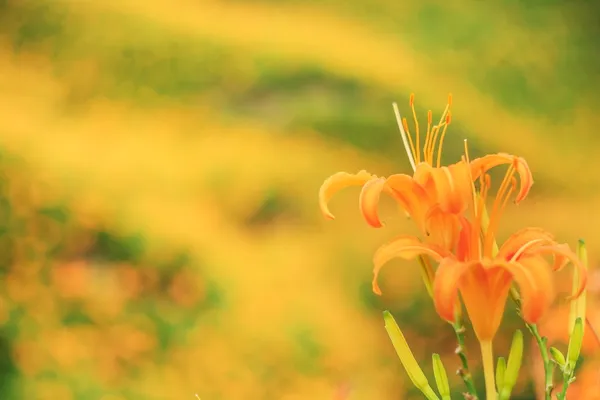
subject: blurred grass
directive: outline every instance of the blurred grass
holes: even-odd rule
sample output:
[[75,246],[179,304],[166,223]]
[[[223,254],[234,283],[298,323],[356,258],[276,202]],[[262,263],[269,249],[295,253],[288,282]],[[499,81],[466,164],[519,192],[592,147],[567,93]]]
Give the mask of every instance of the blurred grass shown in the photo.
[[[0,148],[4,149],[2,212],[0,264],[5,278],[0,295],[0,315],[4,316],[0,344],[1,398],[71,399],[192,399],[195,392],[208,399],[265,398],[332,398],[339,385],[350,384],[353,398],[407,398],[403,375],[382,328],[380,311],[387,307],[397,316],[419,358],[427,360],[432,351],[442,351],[447,368],[457,365],[451,331],[435,317],[412,265],[398,262],[383,272],[384,298],[375,297],[370,289],[372,250],[392,235],[391,228],[376,231],[365,228],[356,211],[356,192],[333,200],[336,223],[321,222],[315,197],[322,180],[334,171],[367,169],[381,175],[408,169],[389,103],[406,105],[410,91],[415,91],[420,116],[429,108],[441,112],[447,92],[453,92],[455,113],[446,153],[448,163],[460,157],[463,137],[469,137],[473,153],[508,151],[528,157],[537,181],[531,201],[508,213],[504,233],[528,223],[553,229],[565,241],[584,236],[592,249],[597,244],[599,160],[589,155],[599,143],[592,130],[597,121],[590,34],[572,30],[567,7],[555,4],[543,9],[508,1],[501,6],[463,0],[442,5],[431,1],[401,4],[385,0],[362,5],[357,2],[139,2],[0,1]],[[410,229],[402,217],[392,217],[386,202],[381,212],[389,226]],[[501,337],[497,346],[506,353],[507,345]],[[532,394],[523,381],[523,399]],[[508,318],[505,329],[517,322]]]

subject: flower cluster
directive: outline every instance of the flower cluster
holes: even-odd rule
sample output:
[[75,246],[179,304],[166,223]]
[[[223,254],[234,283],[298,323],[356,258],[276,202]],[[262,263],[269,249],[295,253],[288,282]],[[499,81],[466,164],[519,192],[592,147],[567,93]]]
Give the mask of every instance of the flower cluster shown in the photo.
[[[431,111],[428,112],[427,128],[422,142],[412,96],[410,102],[416,133],[411,135],[406,118],[401,118],[397,109],[396,114],[413,173],[379,177],[363,170],[357,173],[338,172],[326,179],[320,189],[319,202],[321,211],[326,218],[333,219],[328,203],[334,194],[347,187],[360,186],[359,208],[367,223],[376,229],[383,226],[378,213],[378,206],[382,193],[393,198],[414,222],[422,233],[421,237],[401,235],[384,244],[374,254],[373,291],[382,294],[376,279],[382,267],[393,258],[419,259],[426,269],[425,280],[431,291],[436,309],[441,318],[455,324],[460,314],[462,300],[482,349],[490,344],[500,325],[509,293],[517,283],[520,312],[527,324],[536,324],[548,309],[553,299],[552,272],[560,270],[570,263],[576,268],[578,279],[571,297],[576,298],[584,291],[587,277],[586,270],[577,256],[567,245],[558,243],[551,233],[539,228],[527,227],[512,234],[501,246],[497,246],[497,232],[507,203],[512,199],[517,204],[525,200],[533,184],[532,174],[526,161],[520,157],[503,153],[486,155],[471,160],[466,139],[461,160],[451,165],[442,165],[441,160],[444,140],[451,121],[451,97],[438,123],[434,125]],[[489,171],[505,165],[506,171],[502,180],[494,189]]]

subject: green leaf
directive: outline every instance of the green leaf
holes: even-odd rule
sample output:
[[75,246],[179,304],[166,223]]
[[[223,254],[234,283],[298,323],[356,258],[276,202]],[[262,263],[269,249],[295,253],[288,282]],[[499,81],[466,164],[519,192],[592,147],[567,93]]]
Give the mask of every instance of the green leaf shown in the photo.
[[423,372],[409,347],[403,334],[390,312],[386,310],[383,313],[385,324],[385,328],[390,338],[398,356],[408,375],[414,386],[420,390],[425,395],[428,400],[439,400],[439,397],[435,393],[429,384],[424,372]]

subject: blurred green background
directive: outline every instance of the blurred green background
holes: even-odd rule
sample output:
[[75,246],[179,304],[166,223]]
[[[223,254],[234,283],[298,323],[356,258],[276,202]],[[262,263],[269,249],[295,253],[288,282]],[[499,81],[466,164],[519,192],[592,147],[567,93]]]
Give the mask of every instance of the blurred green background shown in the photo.
[[[446,140],[445,163],[459,160],[463,138],[468,138],[474,155],[501,151],[526,157],[537,181],[527,202],[508,211],[502,234],[527,225],[543,226],[570,244],[585,236],[594,264],[600,219],[599,88],[600,58],[594,12],[578,2],[538,1],[321,1],[117,0],[90,1],[0,0],[0,398],[42,400],[194,399],[195,392],[203,399],[419,399],[409,384],[383,328],[381,310],[390,308],[427,371],[431,352],[441,352],[458,395],[462,387],[452,372],[459,366],[452,330],[436,316],[413,263],[393,262],[382,274],[383,297],[371,294],[371,255],[378,245],[398,233],[415,231],[385,200],[381,208],[387,228],[369,229],[357,212],[357,190],[341,194],[331,203],[336,222],[322,220],[316,196],[321,182],[333,172],[366,170],[379,175],[410,171],[390,104],[396,100],[406,113],[409,93],[414,92],[422,121],[428,108],[440,115],[449,91],[454,95],[453,122]],[[518,322],[510,309],[497,342],[497,354],[503,354]],[[534,398],[527,367],[514,399]],[[473,370],[477,370],[478,352],[469,330]]]

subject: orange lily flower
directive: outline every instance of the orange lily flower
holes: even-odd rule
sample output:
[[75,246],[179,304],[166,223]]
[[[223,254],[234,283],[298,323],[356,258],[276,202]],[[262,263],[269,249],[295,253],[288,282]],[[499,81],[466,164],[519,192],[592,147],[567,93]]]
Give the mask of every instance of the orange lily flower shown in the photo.
[[515,202],[519,203],[526,197],[533,183],[531,172],[525,160],[501,153],[482,157],[469,161],[468,154],[457,163],[447,166],[441,166],[441,157],[445,135],[451,120],[451,96],[438,124],[432,127],[432,114],[429,110],[427,129],[421,155],[419,126],[414,106],[414,95],[411,95],[410,102],[416,130],[414,143],[409,130],[406,118],[397,117],[409,160],[414,170],[414,175],[395,174],[386,178],[373,175],[363,170],[355,174],[339,172],[327,178],[320,188],[319,199],[320,208],[324,216],[329,219],[335,219],[328,207],[328,203],[335,193],[344,188],[352,186],[363,186],[359,199],[359,207],[368,224],[377,228],[383,226],[378,216],[378,204],[382,192],[391,196],[417,224],[420,230],[430,237],[430,241],[450,250],[454,249],[458,243],[461,227],[460,216],[468,209],[472,196],[472,180],[486,174],[488,170],[502,164],[512,164],[516,162],[516,170],[520,176],[521,186]]
[[[570,261],[581,271],[578,295],[584,290],[587,278],[586,272],[575,254],[564,244],[558,244],[550,233],[538,228],[526,228],[510,236],[494,255],[496,229],[505,206],[517,186],[515,175],[518,164],[516,158],[507,172],[494,200],[487,229],[483,226],[486,200],[490,185],[489,175],[480,175],[480,194],[476,195],[474,184],[472,201],[473,219],[461,218],[461,227],[456,253],[435,244],[421,242],[417,237],[401,236],[379,248],[374,257],[373,291],[381,293],[377,283],[377,277],[382,266],[391,259],[397,257],[411,259],[421,255],[428,255],[439,263],[433,284],[434,302],[438,314],[448,321],[453,322],[460,292],[477,337],[482,342],[490,342],[499,327],[512,281],[518,284],[522,298],[521,310],[523,318],[530,323],[536,323],[549,307],[553,297],[551,270],[560,270]],[[544,255],[554,255],[554,264],[551,269]]]

